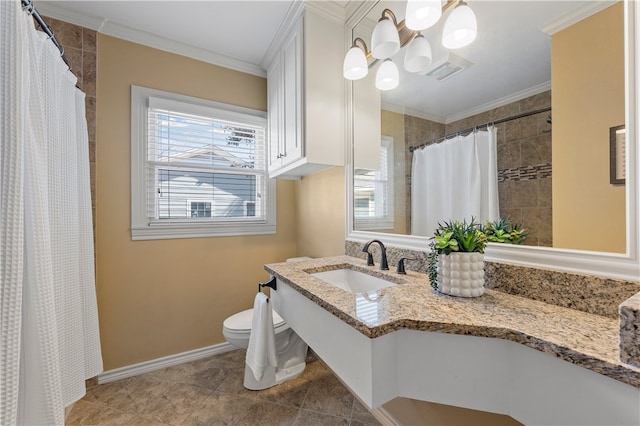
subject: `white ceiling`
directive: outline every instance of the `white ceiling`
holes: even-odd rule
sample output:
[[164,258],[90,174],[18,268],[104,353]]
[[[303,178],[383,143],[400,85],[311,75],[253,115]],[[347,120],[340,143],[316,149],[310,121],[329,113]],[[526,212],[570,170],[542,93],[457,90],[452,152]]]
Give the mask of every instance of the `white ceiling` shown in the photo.
[[237,0],[231,1],[147,0],[126,1],[112,0],[108,1],[80,0],[67,1],[47,0],[32,0],[35,7],[42,14],[94,29],[99,32],[182,54],[254,74],[267,76],[260,64],[272,40],[294,0]]
[[[382,95],[385,105],[446,123],[494,105],[497,99],[509,99],[512,94],[548,90],[550,78],[549,39],[540,29],[549,25],[552,31],[584,17],[585,13],[609,5],[612,1],[536,1],[516,0],[502,1],[470,0],[469,4],[477,15],[479,34],[474,44],[454,52],[473,63],[472,67],[444,81],[438,82],[427,77],[408,73],[401,75],[401,87]],[[94,29],[100,32],[242,71],[263,76],[267,75],[261,64],[275,35],[295,0],[155,1],[33,0],[34,4],[41,14]],[[391,8],[401,21],[404,14],[404,0],[390,0],[379,6],[371,16],[377,21],[383,6]],[[425,34],[434,48],[434,60],[438,59],[439,35],[442,27],[425,30]],[[346,16],[349,2],[324,0],[323,4]],[[393,60],[402,68],[403,53],[398,53]]]
[[[477,17],[478,37],[469,45],[451,52],[472,63],[469,68],[442,81],[418,74],[403,71],[404,49],[392,58],[401,72],[399,88],[382,93],[383,106],[387,109],[410,114],[446,123],[470,116],[550,89],[551,71],[551,48],[550,35],[612,4],[612,2],[587,0],[554,1],[500,0],[477,0],[467,2]],[[399,20],[404,19],[404,6],[400,6],[397,1],[383,1],[367,15],[367,21],[363,21],[357,28],[364,27],[364,39],[370,41],[370,34],[384,7],[392,9]],[[422,32],[433,48],[433,65],[446,56],[447,50],[441,46],[441,37],[445,19],[441,19],[435,26]]]

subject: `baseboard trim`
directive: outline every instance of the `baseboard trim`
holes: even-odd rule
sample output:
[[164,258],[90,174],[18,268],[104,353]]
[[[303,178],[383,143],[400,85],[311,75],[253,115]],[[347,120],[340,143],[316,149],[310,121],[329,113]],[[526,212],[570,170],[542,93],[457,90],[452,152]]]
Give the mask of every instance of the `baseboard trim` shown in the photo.
[[371,414],[382,424],[386,426],[400,426],[400,424],[391,414],[388,410],[381,406],[371,410]]
[[135,376],[164,368],[220,354],[237,349],[228,342],[197,349],[135,364],[107,371],[98,375],[98,384],[103,384],[126,378]]

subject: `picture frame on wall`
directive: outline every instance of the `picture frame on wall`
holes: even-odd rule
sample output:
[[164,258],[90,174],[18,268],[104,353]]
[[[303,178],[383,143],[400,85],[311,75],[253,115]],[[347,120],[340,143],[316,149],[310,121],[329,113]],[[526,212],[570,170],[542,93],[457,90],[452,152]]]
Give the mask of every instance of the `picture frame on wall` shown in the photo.
[[626,132],[625,125],[620,125],[618,126],[610,127],[610,184],[620,185],[621,184],[625,184],[626,162],[625,163],[626,140]]

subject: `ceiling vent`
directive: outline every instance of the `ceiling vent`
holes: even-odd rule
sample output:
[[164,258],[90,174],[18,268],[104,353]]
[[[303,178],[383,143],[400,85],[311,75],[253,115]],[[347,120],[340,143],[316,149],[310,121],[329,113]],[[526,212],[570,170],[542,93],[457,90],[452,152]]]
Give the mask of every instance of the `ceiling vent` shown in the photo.
[[442,81],[454,75],[459,73],[473,65],[474,64],[450,52],[449,51],[444,58],[436,62],[424,75],[435,79],[439,81]]

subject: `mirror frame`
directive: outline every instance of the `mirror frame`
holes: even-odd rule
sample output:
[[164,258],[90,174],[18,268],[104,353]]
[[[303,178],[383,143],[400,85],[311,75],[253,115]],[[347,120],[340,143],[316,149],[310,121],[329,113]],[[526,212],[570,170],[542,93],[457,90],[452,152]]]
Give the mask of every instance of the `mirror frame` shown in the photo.
[[[640,240],[638,236],[640,229],[640,197],[638,193],[638,166],[640,162],[637,135],[640,107],[637,84],[640,80],[636,58],[640,58],[640,45],[636,23],[640,21],[639,10],[634,1],[624,0],[625,48],[625,120],[628,145],[626,149],[627,172],[626,181],[626,253],[622,254],[535,246],[518,246],[494,243],[489,243],[485,253],[485,261],[501,263],[630,281],[635,282],[640,281]],[[426,252],[428,248],[428,238],[418,236],[358,231],[354,230],[353,207],[353,82],[346,80],[346,162],[345,166],[346,194],[346,240],[362,243],[374,238],[382,240],[387,245],[407,249]],[[345,53],[351,46],[352,31],[361,20],[378,2],[364,1],[354,8],[345,25]]]

